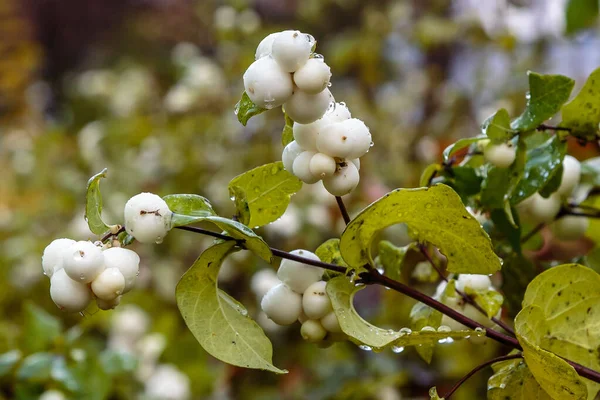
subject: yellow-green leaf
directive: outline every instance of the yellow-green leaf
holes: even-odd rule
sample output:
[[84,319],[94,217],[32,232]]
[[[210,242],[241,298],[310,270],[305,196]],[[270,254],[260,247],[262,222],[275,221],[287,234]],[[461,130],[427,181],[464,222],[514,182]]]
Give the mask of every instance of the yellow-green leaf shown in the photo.
[[377,261],[384,270],[386,275],[393,279],[397,280],[400,278],[401,272],[406,254],[411,250],[415,249],[417,247],[414,243],[401,247],[395,246],[390,241],[383,240],[378,243],[378,254]]
[[428,188],[410,189],[399,189],[392,191],[363,210],[346,228],[341,237],[340,249],[345,261],[353,268],[360,268],[366,264],[374,265],[371,253],[371,244],[378,231],[395,224],[405,223],[417,240],[429,242],[438,247],[448,260],[447,268],[450,272],[488,274],[498,271],[501,267],[499,259],[493,251],[490,239],[479,223],[465,208],[458,195],[448,186],[440,184]]
[[516,132],[510,128],[510,119],[507,109],[502,108],[486,119],[482,127],[482,130],[486,135],[490,139],[494,142],[501,143],[506,142],[514,136]]
[[444,398],[440,398],[437,392],[437,388],[436,387],[432,387],[429,391],[430,400],[445,400]]
[[562,107],[562,121],[561,126],[571,128],[573,135],[586,139],[593,140],[597,138],[598,128],[600,121],[600,67],[591,73],[583,87],[577,95],[568,103]]
[[495,374],[488,379],[488,391],[487,396],[488,400],[504,400],[508,399],[515,400],[553,400],[542,388],[535,379],[524,362],[523,360],[515,359],[494,364],[493,367]]
[[239,102],[235,106],[234,111],[240,123],[245,126],[250,118],[254,116],[262,113],[268,110],[267,109],[259,107],[255,104],[252,101],[245,91],[244,91]]
[[[320,260],[324,262],[342,266],[347,268],[348,266],[343,259],[340,252],[339,245],[340,240],[336,238],[333,238],[326,241],[319,246],[315,251],[315,253]],[[327,270],[324,273],[324,280],[328,280],[341,274],[333,271]]]
[[217,287],[217,278],[223,260],[233,249],[235,242],[229,241],[217,244],[204,251],[191,267],[183,276],[177,286],[176,294],[178,307],[188,327],[203,348],[213,356],[220,360],[230,364],[246,368],[261,369],[277,373],[287,373],[272,364],[272,345],[258,324],[249,317],[245,308],[241,304]]
[[503,296],[497,291],[493,289],[479,291],[475,291],[467,288],[465,292],[469,295],[473,297],[474,301],[484,310],[489,318],[491,318],[495,316],[501,308],[504,300]]
[[300,190],[302,186],[302,182],[292,174],[285,170],[282,162],[275,162],[258,167],[244,173],[232,179],[229,184],[230,196],[235,199],[243,192],[244,205],[243,209],[237,211],[244,212],[247,205],[250,215],[247,225],[254,227],[262,226],[274,221],[283,215],[289,204],[291,196]]
[[91,177],[88,181],[87,186],[86,197],[85,220],[87,221],[90,231],[96,235],[100,235],[108,231],[110,228],[102,219],[101,213],[103,207],[99,184],[101,178],[105,178],[107,170],[106,168],[99,173]]
[[284,147],[294,140],[293,131],[293,125],[294,121],[286,114],[285,115],[285,125],[282,132],[282,144]]

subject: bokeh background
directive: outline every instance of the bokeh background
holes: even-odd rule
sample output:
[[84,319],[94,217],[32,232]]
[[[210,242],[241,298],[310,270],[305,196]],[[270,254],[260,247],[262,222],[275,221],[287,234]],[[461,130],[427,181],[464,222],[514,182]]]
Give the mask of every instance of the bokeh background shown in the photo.
[[[526,71],[566,74],[582,84],[588,74],[600,65],[600,35],[597,29],[598,1],[581,0],[372,0],[317,0],[295,1],[263,0],[0,0],[0,399],[37,399],[51,389],[69,399],[424,399],[433,384],[443,393],[477,363],[505,351],[492,342],[439,344],[430,367],[413,351],[372,353],[342,342],[324,350],[301,340],[298,326],[277,328],[258,311],[262,283],[277,266],[268,266],[250,254],[238,253],[225,264],[220,277],[221,287],[243,302],[273,340],[276,365],[291,371],[285,377],[227,366],[206,354],[187,330],[175,304],[174,290],[179,277],[211,241],[183,231],[172,232],[160,246],[133,245],[143,261],[137,286],[114,312],[90,310],[83,315],[62,314],[50,300],[48,279],[42,275],[40,259],[44,247],[55,238],[93,239],[82,216],[87,178],[107,167],[109,178],[102,181],[106,222],[119,224],[126,199],[144,190],[160,194],[197,193],[209,198],[221,216],[234,212],[226,186],[231,178],[251,168],[281,159],[282,112],[273,110],[253,118],[245,128],[238,123],[233,108],[243,90],[242,73],[253,62],[255,47],[267,33],[294,28],[312,34],[333,73],[332,93],[370,126],[375,145],[362,161],[360,188],[345,200],[352,214],[394,187],[416,187],[423,167],[440,159],[442,150],[456,139],[478,134],[481,121],[502,106],[517,116],[525,103]],[[305,185],[280,220],[258,231],[276,248],[314,250],[323,240],[338,236],[344,227],[333,199],[318,185]],[[364,317],[380,325],[397,329],[407,325],[412,301],[396,293],[370,288],[357,295],[357,306]],[[478,374],[455,394],[456,399],[483,399],[490,370]],[[582,159],[598,154],[597,145],[580,146],[573,142],[569,151]],[[402,279],[431,294],[436,284],[418,281],[409,267]],[[43,363],[44,355],[53,359],[51,367]]]

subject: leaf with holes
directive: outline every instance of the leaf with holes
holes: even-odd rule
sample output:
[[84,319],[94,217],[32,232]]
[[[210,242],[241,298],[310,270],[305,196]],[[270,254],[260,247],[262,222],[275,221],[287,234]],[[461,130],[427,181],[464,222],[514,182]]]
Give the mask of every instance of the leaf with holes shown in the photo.
[[235,243],[230,241],[217,244],[204,251],[187,272],[183,276],[177,286],[176,293],[178,307],[188,327],[195,337],[206,351],[218,359],[230,364],[247,368],[261,369],[277,373],[287,373],[272,364],[272,345],[258,324],[248,317],[246,309],[241,304],[217,287],[217,278],[222,263],[225,258],[233,249]]
[[409,189],[399,189],[392,191],[370,205],[351,221],[342,234],[340,248],[343,258],[351,267],[359,269],[366,264],[375,265],[371,256],[371,244],[378,232],[391,225],[405,223],[418,241],[427,241],[439,248],[448,260],[447,268],[450,272],[465,273],[490,274],[499,270],[501,266],[498,256],[494,253],[490,239],[479,223],[465,208],[458,195],[448,186],[439,184],[429,188]]
[[300,190],[302,186],[302,182],[292,174],[285,170],[282,162],[275,162],[258,167],[244,173],[232,179],[229,185],[230,195],[233,199],[243,193],[244,203],[244,208],[237,210],[241,213],[245,211],[246,204],[249,211],[249,220],[248,225],[254,227],[263,226],[276,220],[284,214],[289,204],[291,196]]

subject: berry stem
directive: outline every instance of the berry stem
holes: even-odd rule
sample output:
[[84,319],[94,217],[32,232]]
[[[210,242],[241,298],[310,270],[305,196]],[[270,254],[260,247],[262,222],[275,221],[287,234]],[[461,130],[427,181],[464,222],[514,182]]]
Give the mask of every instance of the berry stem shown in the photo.
[[335,196],[336,201],[340,210],[342,216],[347,226],[350,223],[351,219],[348,213],[344,203],[341,197],[339,196]]
[[[400,282],[383,275],[375,269],[370,269],[359,274],[361,283],[370,284],[376,284],[387,287],[425,304],[432,308],[437,310],[460,323],[472,329],[480,328],[484,330],[486,336],[500,343],[518,350],[522,350],[522,348],[516,339],[491,329],[485,329],[482,325],[458,312],[442,303]],[[337,265],[314,260],[291,254],[282,250],[271,248],[272,253],[279,257],[304,263],[340,273],[347,273],[346,268]],[[213,237],[224,240],[235,240],[240,247],[244,248],[244,241],[233,238],[226,235],[195,227],[183,226],[176,228]],[[600,372],[595,371],[572,361],[565,359],[576,371],[580,376],[591,380],[600,384]]]
[[522,358],[523,357],[521,353],[515,354],[498,357],[487,361],[477,366],[457,382],[446,394],[443,398],[448,400],[453,393],[467,380],[476,373],[481,370],[493,364],[500,362],[516,359]]

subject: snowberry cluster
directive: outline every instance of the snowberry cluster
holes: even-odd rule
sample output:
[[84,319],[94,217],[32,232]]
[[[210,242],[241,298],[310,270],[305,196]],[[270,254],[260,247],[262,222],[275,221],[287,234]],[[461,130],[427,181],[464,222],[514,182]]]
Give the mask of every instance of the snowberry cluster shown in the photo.
[[[326,282],[322,280],[324,269],[286,259],[281,262],[277,275],[281,282],[269,290],[264,296],[261,302],[261,308],[271,320],[280,325],[290,325],[297,321],[301,323],[301,334],[304,339],[310,342],[319,342],[325,339],[329,333],[336,334],[342,332],[336,316],[333,311],[331,301],[326,292]],[[292,254],[315,260],[319,260],[318,256],[306,250],[293,250]]]
[[305,183],[312,184],[322,180],[325,187],[332,195],[341,196],[349,193],[358,185],[359,179],[360,157],[367,153],[372,144],[369,128],[360,119],[352,118],[350,112],[344,103],[335,103],[329,88],[331,73],[330,68],[324,61],[323,57],[312,52],[316,42],[312,36],[298,31],[290,30],[271,34],[261,41],[256,51],[256,60],[248,69],[244,75],[244,84],[246,92],[250,98],[257,106],[268,109],[283,105],[286,113],[294,122],[293,127],[294,140],[285,147],[282,158],[286,170],[291,172]]
[[546,199],[537,192],[519,204],[518,208],[521,218],[536,225],[541,223],[548,224],[554,235],[557,239],[564,240],[574,240],[579,238],[585,234],[589,225],[589,221],[587,217],[575,216],[563,216],[557,219],[556,218],[561,208],[563,200],[570,197],[580,181],[581,165],[579,161],[570,155],[566,155],[564,159],[562,177],[561,183],[558,189]]
[[[441,301],[445,304],[469,318],[487,327],[491,327],[495,324],[472,305],[465,302],[463,298],[457,293],[445,293],[447,285],[447,281],[442,281],[438,286],[434,298]],[[455,283],[456,289],[464,293],[470,293],[483,292],[496,289],[492,285],[490,278],[486,275],[470,274],[460,274]],[[449,327],[453,330],[463,330],[468,328],[444,314],[442,320],[442,324]],[[500,318],[501,309],[495,317]]]
[[85,310],[94,297],[99,308],[103,310],[114,309],[120,302],[122,295],[131,290],[135,283],[138,274],[140,258],[136,253],[130,250],[118,247],[103,248],[101,243],[93,243],[89,241],[75,241],[71,239],[63,238],[54,240],[45,248],[42,258],[42,265],[45,275],[50,278],[50,295],[55,304],[62,310],[69,312],[80,312]]

